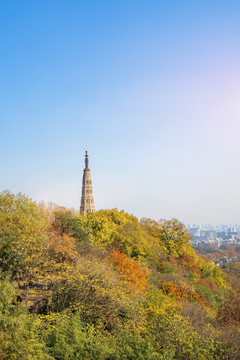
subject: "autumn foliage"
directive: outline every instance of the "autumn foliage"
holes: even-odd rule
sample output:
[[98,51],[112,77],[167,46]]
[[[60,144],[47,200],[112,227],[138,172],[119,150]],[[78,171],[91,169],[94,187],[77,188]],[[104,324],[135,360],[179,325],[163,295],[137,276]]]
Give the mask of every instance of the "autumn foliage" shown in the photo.
[[125,281],[132,285],[135,289],[140,290],[146,290],[147,286],[146,274],[146,270],[142,270],[139,265],[138,263],[137,263],[133,260],[129,259],[127,255],[124,254],[117,250],[113,250],[109,255],[108,257],[110,261]]
[[176,299],[185,299],[191,301],[195,301],[200,303],[208,307],[211,305],[207,302],[205,297],[196,293],[195,291],[190,291],[183,288],[182,288],[175,283],[173,282],[166,282],[161,285],[161,289],[163,292],[165,294],[173,296]]
[[55,258],[54,259],[59,262],[69,261],[73,261],[76,256],[77,252],[76,251],[76,241],[71,235],[63,233],[62,235],[55,231],[51,231],[50,235],[49,236],[49,244],[48,253],[51,259]]
[[[83,215],[66,208],[52,205],[39,204],[22,194],[14,195],[7,191],[0,194],[0,359],[53,360],[119,360],[123,359],[164,360],[238,360],[240,347],[238,346],[240,313],[239,296],[240,267],[238,262],[225,265],[226,279],[221,269],[197,254],[191,246],[189,234],[185,226],[176,219],[156,221],[149,219],[139,220],[135,217],[117,209],[103,210]],[[225,337],[228,331],[231,326],[231,336]]]
[[218,317],[222,323],[229,325],[232,324],[240,324],[240,299],[239,294],[233,293],[231,293],[224,303],[221,305],[218,311]]
[[203,286],[211,290],[213,290],[217,288],[217,285],[210,279],[202,278],[198,280],[197,284],[201,286]]

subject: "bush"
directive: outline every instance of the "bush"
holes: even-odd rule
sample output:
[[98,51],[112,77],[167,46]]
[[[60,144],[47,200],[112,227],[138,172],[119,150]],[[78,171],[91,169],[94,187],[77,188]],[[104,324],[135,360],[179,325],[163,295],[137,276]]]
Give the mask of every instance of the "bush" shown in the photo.
[[50,360],[52,359],[47,353],[43,342],[41,342],[35,333],[35,328],[33,323],[26,314],[24,308],[12,305],[13,296],[14,292],[12,286],[8,280],[2,280],[0,284],[0,359],[9,360]]

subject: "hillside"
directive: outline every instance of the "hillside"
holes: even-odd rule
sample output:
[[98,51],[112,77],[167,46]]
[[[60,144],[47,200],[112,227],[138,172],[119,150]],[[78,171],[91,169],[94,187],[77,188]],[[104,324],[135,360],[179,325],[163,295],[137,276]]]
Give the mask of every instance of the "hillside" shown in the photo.
[[239,261],[229,264],[222,270],[206,259],[199,256],[191,246],[189,234],[184,225],[175,219],[157,222],[146,218],[139,220],[135,217],[117,209],[100,211],[86,215],[80,215],[69,209],[52,205],[38,204],[22,194],[14,195],[7,191],[0,194],[0,260],[1,274],[0,297],[0,359],[46,359],[67,360],[79,359],[88,360],[147,359],[151,360],[192,359],[239,359],[240,341]]

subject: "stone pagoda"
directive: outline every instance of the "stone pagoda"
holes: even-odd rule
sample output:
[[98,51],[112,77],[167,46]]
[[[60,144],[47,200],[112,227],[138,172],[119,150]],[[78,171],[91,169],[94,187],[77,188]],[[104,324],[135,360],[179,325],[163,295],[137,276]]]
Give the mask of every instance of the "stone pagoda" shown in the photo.
[[93,194],[92,189],[92,182],[91,177],[90,170],[88,166],[88,161],[89,163],[88,156],[88,155],[86,150],[85,157],[85,167],[83,175],[82,186],[82,193],[81,200],[80,213],[87,214],[85,213],[90,213],[95,211]]

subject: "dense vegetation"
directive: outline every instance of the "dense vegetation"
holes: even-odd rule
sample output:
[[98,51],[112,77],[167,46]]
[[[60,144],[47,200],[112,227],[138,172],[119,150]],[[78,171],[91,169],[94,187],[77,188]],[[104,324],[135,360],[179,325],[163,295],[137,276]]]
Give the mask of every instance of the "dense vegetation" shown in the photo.
[[104,210],[86,215],[79,215],[68,209],[61,207],[38,204],[22,194],[14,195],[8,192],[2,192],[0,199],[0,359],[65,360],[101,360],[144,359],[149,360],[194,359],[239,359],[240,345],[240,310],[239,291],[240,267],[238,261],[228,265],[224,269],[226,275],[218,268],[198,255],[191,246],[189,232],[176,219],[158,222],[148,219],[140,220],[122,211]]

